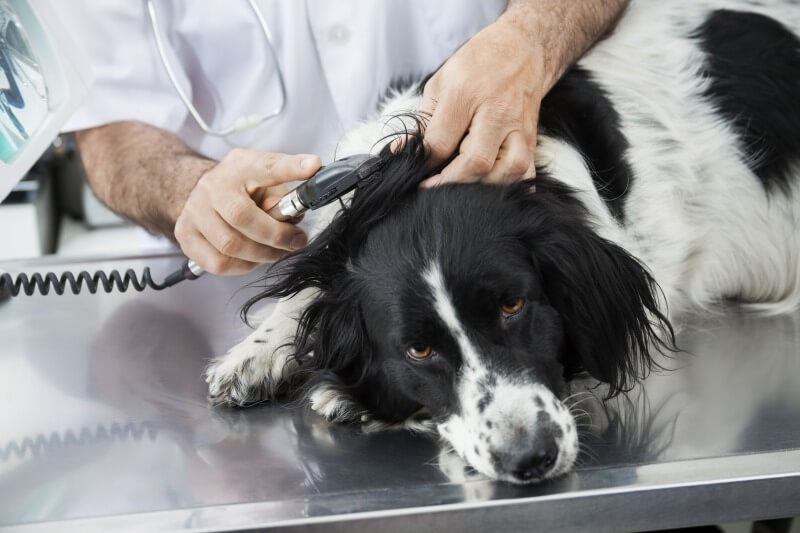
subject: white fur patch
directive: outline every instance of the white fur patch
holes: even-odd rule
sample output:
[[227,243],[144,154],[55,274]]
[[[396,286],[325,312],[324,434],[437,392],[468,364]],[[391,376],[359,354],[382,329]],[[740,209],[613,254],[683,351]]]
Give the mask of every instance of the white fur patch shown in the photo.
[[376,419],[366,410],[348,393],[335,384],[322,384],[313,388],[309,395],[309,404],[312,410],[329,421],[338,422],[359,422],[364,433],[392,430],[406,430],[418,433],[429,434],[435,431],[435,427],[428,414],[423,411],[418,412],[402,421],[394,423]]
[[[496,458],[513,447],[520,447],[520,441],[533,443],[536,432],[553,428],[558,454],[556,462],[542,477],[547,478],[556,477],[571,469],[578,454],[578,438],[576,424],[570,412],[549,389],[536,381],[536,376],[525,374],[507,376],[487,367],[460,320],[450,297],[441,269],[436,261],[432,261],[421,276],[429,286],[436,313],[458,343],[462,358],[462,366],[456,382],[459,410],[437,426],[440,435],[463,459],[478,471],[490,477],[516,483],[531,482],[539,479],[522,480],[501,469]],[[549,426],[543,429],[536,424],[544,419]]]
[[423,274],[423,278],[431,288],[434,306],[440,317],[458,343],[464,361],[467,367],[476,366],[481,362],[478,353],[470,341],[459,321],[456,312],[446,288],[445,282],[438,264],[434,260]]
[[800,218],[800,164],[791,170],[791,192],[767,196],[750,167],[731,124],[721,118],[704,95],[710,79],[703,72],[706,57],[691,34],[713,9],[731,9],[760,13],[782,22],[796,33],[800,33],[800,10],[788,0],[677,0],[668,2],[631,2],[611,37],[600,42],[577,64],[603,89],[619,114],[621,131],[630,145],[625,155],[634,175],[625,203],[626,223],[624,229],[611,220],[578,150],[560,141],[541,136],[536,163],[547,167],[555,178],[581,190],[581,199],[593,214],[600,234],[622,246],[646,264],[665,293],[670,314],[674,317],[689,309],[708,309],[726,297],[755,303],[749,309],[773,315],[800,307],[800,233],[797,229]]
[[337,421],[341,422],[359,420],[363,410],[349,395],[342,392],[341,389],[333,385],[323,384],[315,387],[311,392],[308,399],[311,409],[329,421]]
[[346,133],[337,145],[336,157],[341,158],[356,154],[361,154],[365,153],[376,154],[386,145],[396,138],[398,134],[415,131],[418,124],[410,117],[418,110],[420,98],[417,85],[413,85],[405,90],[388,95],[381,109],[373,118],[358,125]]

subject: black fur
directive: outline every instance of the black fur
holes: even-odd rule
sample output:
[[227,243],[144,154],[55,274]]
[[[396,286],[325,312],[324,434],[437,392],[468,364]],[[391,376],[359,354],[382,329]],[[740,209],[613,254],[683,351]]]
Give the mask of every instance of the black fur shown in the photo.
[[787,193],[789,189],[789,164],[800,162],[800,40],[778,21],[760,14],[727,10],[713,11],[695,33],[706,55],[705,74],[709,77],[710,85],[705,93],[725,120],[732,124],[741,142],[741,148],[748,158],[751,168],[768,192],[778,188]]
[[604,91],[585,70],[575,66],[559,81],[542,101],[540,113],[540,129],[554,137],[563,139],[578,149],[583,155],[590,169],[595,186],[614,217],[620,222],[624,222],[624,202],[634,176],[625,156],[629,144],[620,127],[620,116]]
[[[262,298],[287,297],[309,287],[321,291],[301,317],[294,356],[299,365],[290,377],[291,387],[302,392],[324,380],[346,389],[368,410],[386,420],[402,420],[423,407],[436,419],[459,409],[454,384],[461,362],[457,343],[436,313],[421,273],[434,259],[439,263],[460,318],[491,368],[533,375],[560,397],[565,391],[564,376],[581,367],[610,384],[613,393],[627,388],[652,366],[648,349],[671,349],[672,330],[657,304],[658,289],[649,273],[623,249],[599,237],[587,221],[587,213],[569,188],[539,173],[534,194],[528,181],[509,186],[459,185],[419,191],[418,184],[429,175],[420,138],[414,135],[397,156],[384,149],[379,175],[357,193],[353,201],[311,245],[276,265],[267,276],[266,290],[246,304],[243,312]],[[434,347],[437,355],[425,361],[414,361],[405,356],[405,348],[419,340]],[[520,295],[527,306],[511,319],[500,318],[500,305]]]

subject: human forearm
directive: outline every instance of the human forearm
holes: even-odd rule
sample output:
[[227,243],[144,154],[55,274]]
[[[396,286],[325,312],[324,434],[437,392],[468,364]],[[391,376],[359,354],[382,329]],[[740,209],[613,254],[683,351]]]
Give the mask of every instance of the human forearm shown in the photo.
[[233,149],[219,161],[209,160],[195,153],[179,139],[166,131],[136,122],[121,122],[79,132],[78,144],[91,186],[99,198],[116,212],[150,230],[174,238],[186,255],[212,274],[242,274],[266,262],[271,262],[305,245],[307,241],[305,233],[294,225],[296,221],[278,221],[265,212],[286,192],[287,183],[308,178],[318,170],[320,163],[318,156],[307,154],[291,155]]
[[572,64],[586,52],[592,45],[615,25],[630,0],[510,0],[507,9],[498,20],[499,23],[512,25],[526,35],[529,43],[538,48],[542,56],[545,79],[545,91],[549,90]]
[[173,237],[175,223],[190,193],[201,176],[217,163],[198,155],[171,133],[142,123],[129,121],[114,123],[78,132],[76,136],[78,145],[90,185],[100,200],[118,214],[139,224],[151,231]]

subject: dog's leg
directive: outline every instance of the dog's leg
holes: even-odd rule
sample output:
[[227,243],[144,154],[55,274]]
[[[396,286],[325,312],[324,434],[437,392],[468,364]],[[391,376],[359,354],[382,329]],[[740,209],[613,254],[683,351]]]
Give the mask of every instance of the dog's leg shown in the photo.
[[[269,399],[276,393],[295,363],[290,357],[293,350],[298,319],[308,304],[317,294],[316,289],[307,289],[290,298],[280,300],[271,314],[244,340],[229,350],[227,354],[214,358],[206,369],[205,377],[209,387],[209,399],[214,405],[244,406]],[[329,225],[339,210],[338,203],[332,203],[322,208],[307,229],[309,235],[314,238]]]
[[294,338],[297,327],[297,321],[310,300],[314,298],[316,290],[309,289],[299,293],[292,298],[280,300],[269,317],[260,324],[257,329],[241,342],[229,350],[227,354],[213,359],[206,370],[206,380],[209,386],[209,399],[214,405],[244,406],[269,399],[274,395],[295,363],[290,357],[294,347]]

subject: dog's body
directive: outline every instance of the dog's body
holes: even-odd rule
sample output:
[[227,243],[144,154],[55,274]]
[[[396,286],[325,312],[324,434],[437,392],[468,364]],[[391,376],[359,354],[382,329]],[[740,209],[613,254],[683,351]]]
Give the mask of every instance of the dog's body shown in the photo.
[[[652,365],[648,350],[670,349],[671,330],[667,318],[733,298],[760,312],[786,312],[800,306],[800,39],[800,7],[790,0],[633,2],[612,36],[598,44],[555,86],[542,105],[534,187],[457,186],[415,193],[424,168],[421,150],[412,146],[397,158],[383,149],[383,181],[407,179],[408,185],[377,184],[340,214],[334,205],[319,220],[317,243],[278,269],[282,279],[263,295],[287,297],[252,335],[209,368],[211,397],[217,402],[242,405],[272,393],[287,377],[313,384],[304,389],[313,408],[328,418],[433,427],[476,469],[495,478],[519,482],[559,475],[571,469],[578,449],[576,425],[565,398],[564,376],[583,369],[621,391]],[[339,156],[368,152],[404,119],[386,119],[416,109],[420,91],[416,86],[389,97],[379,118],[352,131],[341,143]],[[433,419],[428,423],[413,416],[422,410]]]

